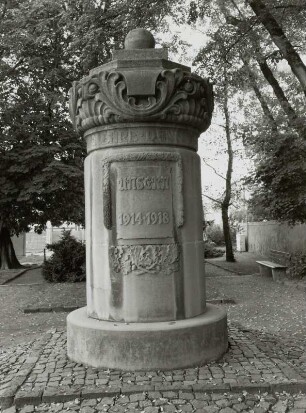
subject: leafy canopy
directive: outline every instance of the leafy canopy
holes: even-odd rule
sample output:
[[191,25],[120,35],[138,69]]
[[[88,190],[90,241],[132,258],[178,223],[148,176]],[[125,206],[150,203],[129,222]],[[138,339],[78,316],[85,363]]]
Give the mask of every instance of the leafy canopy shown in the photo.
[[154,30],[162,21],[163,17],[171,11],[174,1],[150,0],[102,0],[12,0],[3,2],[0,11],[0,223],[16,233],[26,230],[34,223],[38,230],[43,228],[47,220],[51,220],[54,225],[67,221],[80,223],[84,221],[83,188],[83,162],[85,155],[85,146],[81,137],[76,136],[69,119],[68,110],[68,93],[72,82],[87,74],[90,69],[109,60],[113,48],[121,47],[125,36],[130,29],[141,26]]

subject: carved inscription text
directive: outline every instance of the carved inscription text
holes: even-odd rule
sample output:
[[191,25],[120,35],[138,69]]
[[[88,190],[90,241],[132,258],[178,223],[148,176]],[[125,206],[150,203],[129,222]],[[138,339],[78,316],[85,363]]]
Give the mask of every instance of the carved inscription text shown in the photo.
[[123,213],[119,215],[119,225],[144,225],[142,224],[151,225],[157,225],[168,224],[170,220],[169,213],[166,211],[154,211],[152,212],[143,213],[139,212],[135,212],[130,214],[128,213]]
[[117,180],[118,189],[121,191],[126,190],[166,190],[170,188],[170,176],[142,176],[138,177],[133,176],[121,178]]
[[168,162],[141,162],[134,166],[125,164],[116,164],[114,171],[116,181],[116,217],[117,237],[121,239],[139,239],[146,240],[149,244],[152,238],[173,238],[173,215],[172,206],[173,202],[172,183],[172,165]]

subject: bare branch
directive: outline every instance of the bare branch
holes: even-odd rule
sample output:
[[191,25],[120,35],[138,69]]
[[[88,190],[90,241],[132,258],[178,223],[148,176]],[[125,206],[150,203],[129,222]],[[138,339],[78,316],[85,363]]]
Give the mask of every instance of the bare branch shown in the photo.
[[203,162],[214,171],[216,175],[225,180],[227,179],[219,173],[218,172],[215,168],[211,165],[203,158],[202,157]]
[[221,206],[222,202],[211,197],[205,194],[202,194],[203,196],[207,198]]

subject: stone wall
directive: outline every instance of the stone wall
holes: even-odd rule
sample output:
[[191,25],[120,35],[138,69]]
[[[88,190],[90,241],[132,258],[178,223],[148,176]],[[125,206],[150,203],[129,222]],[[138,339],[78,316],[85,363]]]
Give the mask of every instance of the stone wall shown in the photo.
[[24,233],[22,233],[18,236],[16,236],[16,235],[12,237],[12,241],[17,258],[20,258],[26,255],[26,234]]
[[[19,237],[13,236],[12,240],[15,250],[17,257],[21,258],[22,256],[34,254],[35,255],[43,255],[45,249],[47,244],[57,242],[61,238],[64,228],[54,227],[47,227],[47,230],[39,234],[33,231],[26,233],[21,234]],[[74,228],[67,228],[71,230],[71,235],[80,241],[85,242],[85,230],[78,227]]]
[[267,222],[252,222],[247,224],[247,239],[248,251],[258,253],[263,255],[267,255],[270,249],[289,252],[306,252],[306,224],[298,224],[292,227],[284,223],[278,223],[274,221],[269,221]]

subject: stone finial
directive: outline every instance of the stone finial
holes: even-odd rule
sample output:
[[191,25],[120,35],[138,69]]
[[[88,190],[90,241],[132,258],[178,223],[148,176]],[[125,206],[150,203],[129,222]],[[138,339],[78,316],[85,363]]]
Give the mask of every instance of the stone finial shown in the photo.
[[148,30],[141,28],[136,28],[138,29],[131,30],[127,35],[125,39],[124,45],[126,50],[143,49],[147,49],[154,48],[155,46],[155,40],[153,36]]

